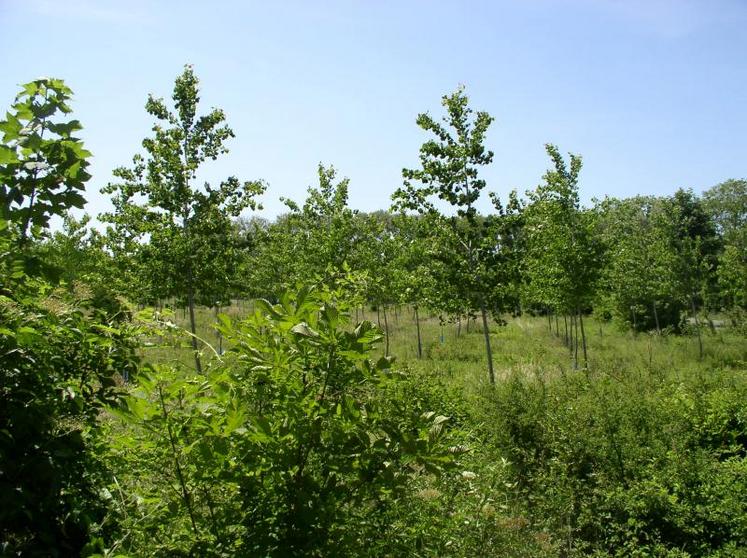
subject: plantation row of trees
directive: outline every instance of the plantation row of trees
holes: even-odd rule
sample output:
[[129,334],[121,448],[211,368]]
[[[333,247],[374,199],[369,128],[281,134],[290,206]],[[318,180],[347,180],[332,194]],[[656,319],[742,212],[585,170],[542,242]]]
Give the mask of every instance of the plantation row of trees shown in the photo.
[[[445,118],[421,114],[416,122],[431,136],[421,147],[419,168],[405,170],[390,211],[359,213],[348,206],[348,184],[332,167],[318,166],[319,183],[302,203],[286,200],[288,212],[272,222],[242,216],[245,209],[256,209],[265,183],[229,177],[217,185],[195,185],[202,162],[221,156],[232,133],[221,110],[199,114],[198,80],[189,66],[176,80],[172,105],[152,96],[145,106],[156,122],[131,166],[114,170],[115,181],[102,189],[112,196],[113,211],[98,218],[108,225],[103,232],[68,211],[83,208],[89,153],[75,135],[81,123],[67,119],[72,91],[59,79],[42,79],[26,84],[0,126],[0,441],[0,554],[5,555],[111,555],[118,550],[169,556],[411,555],[414,549],[434,549],[421,533],[431,520],[422,517],[423,497],[437,474],[470,483],[475,473],[454,474],[465,447],[444,430],[452,419],[440,413],[441,406],[461,407],[395,367],[389,355],[388,318],[402,304],[413,310],[421,355],[419,312],[426,308],[452,321],[481,319],[490,382],[495,382],[489,323],[508,313],[532,312],[547,318],[549,328],[562,333],[577,364],[588,359],[584,317],[592,313],[636,330],[695,329],[715,311],[725,311],[742,327],[747,303],[747,182],[732,179],[698,196],[682,189],[670,197],[604,200],[587,209],[579,201],[581,158],[547,145],[551,164],[540,185],[523,196],[514,191],[504,200],[490,193],[491,213],[479,212],[487,187],[479,172],[494,156],[484,145],[492,117],[471,110],[463,89],[444,97]],[[174,331],[129,303],[153,306],[175,304],[188,310],[195,372],[141,363],[142,345],[167,338]],[[194,307],[220,307],[235,299],[257,299],[254,315],[239,323],[221,317],[218,328],[232,350],[207,364],[202,361]],[[371,543],[394,524],[404,527],[378,546]],[[508,411],[504,436],[531,434],[512,427]],[[51,218],[65,218],[62,231],[49,232]],[[380,314],[382,331],[364,318]],[[442,488],[463,499],[461,488]],[[372,358],[380,342],[385,356]],[[530,443],[527,455],[541,456]]]
[[[509,313],[529,312],[548,316],[549,326],[564,337],[576,363],[588,363],[584,316],[592,313],[637,331],[692,330],[699,338],[702,318],[712,326],[709,313],[726,311],[734,324],[743,323],[747,298],[747,180],[728,180],[697,196],[690,190],[678,190],[673,196],[601,200],[586,208],[579,202],[582,157],[571,154],[567,160],[554,144],[545,146],[551,163],[540,184],[523,196],[514,191],[504,200],[489,192],[492,212],[479,212],[487,186],[478,172],[494,158],[484,139],[493,117],[484,112],[473,113],[463,88],[442,99],[446,114],[440,121],[428,114],[418,115],[417,124],[430,135],[421,148],[419,169],[403,169],[403,186],[394,193],[392,209],[364,214],[348,207],[348,179],[339,179],[334,168],[318,165],[319,186],[311,187],[303,204],[285,198],[288,211],[273,221],[242,216],[242,210],[259,208],[256,197],[267,189],[263,181],[242,182],[231,176],[217,186],[194,184],[201,164],[226,152],[226,142],[233,134],[219,109],[198,117],[198,81],[188,66],[176,82],[171,110],[163,100],[150,97],[145,108],[155,119],[152,136],[143,141],[144,154],[135,155],[132,166],[114,170],[116,181],[101,190],[112,195],[114,210],[98,218],[108,224],[105,234],[86,227],[87,223],[68,218],[65,228],[35,246],[60,263],[68,281],[85,276],[89,283],[105,285],[141,304],[173,302],[188,309],[195,335],[194,304],[219,307],[235,299],[273,297],[280,290],[313,280],[330,281],[344,272],[357,278],[346,286],[361,306],[377,308],[386,323],[389,307],[406,303],[417,312],[425,306],[452,321],[481,317],[490,379],[494,382],[488,320]],[[25,242],[47,189],[42,186],[21,226],[21,242]],[[196,369],[201,370],[197,339],[193,336]]]

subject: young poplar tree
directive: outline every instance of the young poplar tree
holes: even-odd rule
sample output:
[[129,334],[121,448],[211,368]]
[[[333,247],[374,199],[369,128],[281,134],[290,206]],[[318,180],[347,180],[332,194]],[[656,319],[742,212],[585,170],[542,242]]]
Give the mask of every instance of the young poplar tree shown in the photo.
[[82,141],[72,135],[83,128],[78,120],[61,121],[60,117],[71,112],[69,104],[73,92],[59,79],[41,78],[23,85],[4,121],[0,121],[0,132],[2,136],[0,143],[0,218],[10,221],[18,233],[17,247],[24,249],[29,238],[48,227],[50,216],[62,215],[70,208],[82,208],[85,203],[82,193],[90,176],[87,170],[90,152],[84,149]]
[[392,197],[398,209],[407,209],[439,216],[433,201],[434,197],[447,202],[456,210],[456,215],[447,217],[442,215],[435,222],[450,229],[455,242],[452,248],[456,257],[452,260],[459,272],[452,275],[453,279],[460,282],[459,288],[467,297],[467,303],[481,313],[488,364],[489,382],[495,383],[487,315],[487,293],[489,289],[485,279],[484,241],[486,233],[484,220],[478,218],[476,205],[486,184],[478,175],[478,168],[492,162],[493,153],[484,147],[485,135],[493,119],[487,112],[478,111],[474,115],[462,86],[453,93],[441,98],[447,114],[440,123],[427,113],[421,113],[417,118],[417,125],[436,136],[423,144],[420,149],[420,169],[403,169],[404,184]]
[[430,246],[432,239],[427,236],[428,229],[427,218],[423,217],[401,214],[393,217],[394,234],[392,240],[395,244],[391,287],[399,301],[412,307],[416,326],[417,351],[418,359],[423,357],[423,347],[420,323],[420,310],[423,305],[428,303],[431,294],[436,287],[434,279],[434,267],[431,259],[436,251]]
[[227,152],[225,142],[235,135],[226,124],[224,111],[214,108],[204,115],[198,116],[198,80],[189,64],[176,80],[172,96],[174,110],[169,109],[163,99],[149,96],[145,109],[156,119],[152,136],[143,141],[145,156],[135,155],[133,168],[118,168],[113,173],[121,182],[110,184],[101,191],[113,195],[114,213],[103,216],[104,220],[125,231],[130,243],[147,255],[149,267],[158,271],[166,296],[186,297],[189,313],[195,362],[198,373],[202,371],[197,342],[194,305],[198,294],[209,290],[216,273],[214,266],[226,267],[225,259],[230,252],[230,237],[213,232],[231,230],[230,220],[247,207],[256,208],[255,197],[266,189],[262,181],[241,182],[232,176],[214,188],[206,183],[203,188],[194,187],[198,170],[204,162]]
[[575,367],[578,362],[578,327],[580,329],[584,361],[588,366],[586,338],[583,321],[583,308],[590,304],[599,270],[600,246],[594,234],[594,213],[580,209],[578,190],[578,178],[582,165],[581,157],[571,154],[568,165],[556,146],[547,143],[546,150],[554,165],[544,176],[544,182],[535,191],[527,193],[532,203],[526,208],[526,227],[527,251],[525,266],[530,296],[534,300],[571,316],[571,339],[575,340],[569,344]]

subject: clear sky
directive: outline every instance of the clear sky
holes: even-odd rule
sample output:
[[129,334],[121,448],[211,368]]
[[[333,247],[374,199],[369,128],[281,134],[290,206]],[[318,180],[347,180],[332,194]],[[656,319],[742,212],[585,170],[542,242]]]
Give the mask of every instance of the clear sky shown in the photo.
[[152,125],[143,107],[148,93],[169,98],[175,78],[185,63],[192,63],[201,82],[203,107],[223,107],[237,136],[230,144],[231,153],[205,170],[204,178],[214,181],[231,174],[243,179],[264,178],[269,184],[264,215],[271,218],[281,211],[280,195],[303,201],[307,186],[315,184],[317,162],[332,164],[351,179],[350,205],[367,211],[390,206],[389,195],[401,184],[401,167],[416,165],[419,146],[428,137],[414,124],[418,111],[440,114],[440,97],[464,83],[473,108],[487,111],[496,118],[487,140],[495,161],[484,173],[489,188],[503,196],[513,187],[523,191],[536,185],[549,164],[542,145],[548,141],[584,157],[581,185],[582,198],[672,193],[679,187],[692,187],[697,193],[727,178],[747,177],[747,0],[526,0],[504,1],[371,0],[367,1],[0,0],[0,107],[9,107],[21,83],[43,75],[63,78],[75,90],[74,113],[85,127],[81,135],[94,155],[87,210],[94,215],[108,206],[97,190],[109,181],[112,168],[129,163]]

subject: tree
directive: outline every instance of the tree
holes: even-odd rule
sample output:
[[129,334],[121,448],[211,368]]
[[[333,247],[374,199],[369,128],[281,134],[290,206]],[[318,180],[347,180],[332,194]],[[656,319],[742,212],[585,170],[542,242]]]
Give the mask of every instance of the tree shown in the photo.
[[635,197],[623,200],[609,199],[599,204],[596,210],[599,216],[599,234],[605,247],[605,264],[600,280],[605,288],[599,290],[599,304],[608,309],[611,314],[635,330],[654,329],[661,333],[662,327],[678,327],[682,305],[679,294],[681,288],[675,271],[677,262],[670,217],[665,210],[665,204],[661,198],[645,197]]
[[703,206],[713,221],[724,243],[724,249],[718,260],[718,281],[720,298],[724,306],[732,312],[735,319],[747,308],[747,180],[738,180],[730,179],[707,190],[702,196]]
[[266,189],[262,181],[242,182],[231,176],[214,188],[206,183],[202,189],[193,186],[198,170],[204,162],[227,152],[225,142],[235,134],[226,124],[224,112],[217,108],[198,118],[198,81],[191,66],[185,66],[183,73],[177,77],[172,95],[174,110],[169,110],[163,100],[149,96],[146,106],[147,112],[156,118],[152,136],[144,140],[145,157],[136,154],[133,168],[118,168],[113,173],[121,181],[109,185],[101,191],[112,194],[115,212],[102,218],[122,230],[128,246],[146,258],[150,269],[159,275],[160,296],[186,296],[196,369],[202,371],[198,349],[194,308],[196,298],[209,299],[214,297],[215,278],[231,264],[234,252],[231,245],[231,218],[239,215],[246,207],[257,208],[255,197]]
[[731,242],[734,236],[739,236],[747,226],[747,180],[729,179],[711,188],[703,193],[702,200],[703,207],[715,225],[718,231],[727,243]]
[[717,290],[715,270],[718,262],[718,255],[721,249],[721,242],[716,233],[715,225],[706,212],[704,206],[691,190],[680,189],[666,201],[667,213],[670,217],[673,234],[673,244],[676,255],[676,272],[682,289],[681,294],[682,300],[689,303],[699,345],[699,358],[703,358],[703,345],[698,312],[698,306],[707,312]]
[[594,213],[580,209],[578,190],[578,178],[582,165],[582,157],[572,154],[568,165],[556,146],[547,143],[546,150],[554,165],[544,176],[544,182],[534,191],[528,193],[531,203],[526,210],[527,248],[526,269],[530,299],[571,315],[571,334],[569,348],[573,356],[574,366],[578,364],[578,335],[573,331],[580,326],[584,360],[588,367],[586,339],[583,323],[583,310],[591,301],[599,269],[600,247],[594,235]]
[[354,219],[356,212],[348,207],[349,179],[345,178],[338,181],[336,169],[332,166],[326,167],[320,163],[317,170],[319,184],[317,188],[309,187],[307,198],[302,207],[290,200],[283,200],[290,210],[288,221],[296,238],[292,244],[296,249],[293,257],[300,267],[300,274],[295,280],[308,282],[310,278],[320,274],[333,276],[341,271],[344,264],[349,263],[355,243]]
[[84,149],[82,141],[71,134],[83,128],[77,120],[55,121],[56,113],[69,114],[71,109],[68,103],[72,95],[71,89],[60,79],[41,78],[24,85],[6,119],[0,122],[0,131],[4,135],[0,147],[0,218],[10,221],[18,231],[17,241],[20,248],[26,246],[29,236],[46,228],[52,215],[63,215],[70,208],[82,208],[85,202],[81,194],[90,176],[86,170],[91,153]]
[[420,148],[421,169],[403,169],[404,184],[393,196],[396,208],[438,216],[438,212],[433,202],[434,197],[447,202],[457,211],[455,216],[438,218],[439,226],[449,227],[454,244],[450,247],[453,255],[452,280],[458,283],[458,288],[464,295],[469,308],[481,311],[490,382],[495,383],[487,315],[487,294],[489,287],[486,280],[485,253],[482,249],[485,233],[484,220],[478,219],[476,205],[486,184],[478,175],[478,168],[492,162],[493,153],[485,149],[484,143],[487,130],[493,119],[487,112],[478,111],[473,118],[464,89],[460,87],[452,94],[441,98],[447,113],[441,124],[426,113],[419,114],[416,122],[422,129],[435,135],[435,139],[428,140]]
[[429,225],[426,223],[428,216],[413,216],[402,214],[394,217],[395,234],[393,240],[396,244],[394,251],[394,260],[391,264],[392,270],[392,283],[391,288],[400,302],[410,305],[413,309],[416,327],[417,341],[417,352],[418,358],[422,358],[423,353],[420,323],[420,310],[423,304],[428,304],[435,288],[433,266],[431,260],[435,250],[431,244],[432,238],[428,236]]

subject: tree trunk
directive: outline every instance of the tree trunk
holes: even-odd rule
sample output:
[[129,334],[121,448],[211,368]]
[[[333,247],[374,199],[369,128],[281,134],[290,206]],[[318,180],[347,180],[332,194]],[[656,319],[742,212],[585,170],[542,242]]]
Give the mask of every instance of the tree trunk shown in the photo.
[[653,300],[652,304],[655,321],[656,329],[658,335],[661,335],[661,331],[657,308],[656,304],[656,300]]
[[578,345],[579,347],[578,338],[578,322],[577,315],[574,313],[572,316],[572,325],[573,333],[572,331],[573,339],[572,343],[573,347],[573,362],[574,370],[578,370]]
[[546,307],[546,310],[548,322],[548,327],[550,332],[552,333],[552,317],[550,311],[548,307]]
[[587,346],[582,314],[579,310],[578,316],[579,314],[579,320],[581,331],[584,362],[584,368],[588,370],[588,361]]
[[556,337],[559,337],[559,319],[557,313],[554,314],[555,318],[555,333]]
[[457,337],[460,337],[461,333],[462,321],[460,316],[457,321]]
[[693,318],[695,322],[697,336],[698,340],[699,350],[699,360],[702,360],[703,356],[703,346],[700,328],[700,324],[697,315],[694,297],[692,294],[690,297],[691,307]]
[[567,317],[565,313],[564,315],[565,335],[564,340],[566,347],[570,348],[569,331]]
[[191,340],[195,361],[196,370],[198,374],[202,374],[202,368],[199,354],[199,350],[196,335],[196,322],[194,308],[194,295],[192,281],[192,273],[191,268],[188,271],[188,307],[189,311],[191,334],[192,332]]
[[488,361],[488,368],[489,378],[491,385],[495,385],[495,378],[493,366],[491,345],[490,344],[490,335],[488,325],[487,317],[487,313],[484,302],[481,305],[481,310],[483,326],[483,330],[485,340],[487,357]]
[[383,305],[382,308],[385,327],[385,356],[389,356],[390,341],[389,336],[388,320],[387,319],[386,305]]
[[419,319],[418,307],[415,305],[414,310],[415,318],[417,333],[418,359],[422,359],[422,350],[421,333]]
[[[222,335],[220,331],[221,330],[216,329],[218,344],[218,354],[221,355],[223,354],[222,345]],[[220,306],[216,304],[215,311],[215,315],[216,325],[218,321],[218,316],[220,308]]]

